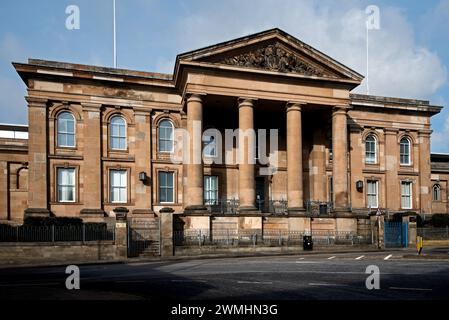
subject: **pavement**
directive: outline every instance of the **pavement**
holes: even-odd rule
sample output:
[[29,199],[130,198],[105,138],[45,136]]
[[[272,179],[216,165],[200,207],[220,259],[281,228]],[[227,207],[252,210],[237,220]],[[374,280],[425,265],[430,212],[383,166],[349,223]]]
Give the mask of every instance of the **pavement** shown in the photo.
[[[429,256],[437,256],[446,258],[425,259],[419,258],[409,250],[388,250],[375,252],[315,253],[281,256],[240,257],[165,261],[144,261],[116,264],[80,265],[80,290],[68,290],[65,285],[66,279],[65,266],[56,266],[0,269],[0,301],[11,300],[143,300],[156,301],[164,299],[201,300],[229,299],[236,300],[414,300],[449,299],[449,248],[428,248],[425,254]],[[367,290],[366,281],[371,274],[366,272],[369,265],[379,269],[379,289]]]

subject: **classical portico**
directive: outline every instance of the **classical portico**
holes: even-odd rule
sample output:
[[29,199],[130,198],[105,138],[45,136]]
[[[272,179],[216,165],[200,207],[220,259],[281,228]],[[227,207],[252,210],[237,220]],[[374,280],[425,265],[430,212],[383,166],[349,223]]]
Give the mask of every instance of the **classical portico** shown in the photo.
[[[278,195],[279,201],[286,200],[288,212],[292,214],[303,214],[305,200],[311,200],[309,182],[311,178],[305,179],[304,174],[313,175],[318,165],[303,167],[303,160],[309,165],[309,158],[302,159],[305,155],[303,147],[303,112],[313,116],[315,111],[323,113],[330,119],[332,140],[328,148],[333,157],[327,162],[332,169],[333,193],[321,192],[321,199],[312,199],[323,201],[332,202],[334,210],[340,214],[349,213],[347,111],[349,104],[349,91],[361,82],[362,77],[358,74],[308,46],[276,29],[268,32],[192,52],[178,56],[175,77],[176,84],[184,89],[185,110],[187,114],[187,128],[192,138],[193,132],[192,121],[202,120],[202,113],[218,104],[225,113],[236,113],[238,128],[242,131],[259,129],[260,124],[255,123],[256,115],[271,106],[271,117],[284,119],[284,131],[279,134],[284,141],[281,168],[285,177],[285,191]],[[236,166],[237,175],[232,181],[236,186],[236,190],[220,195],[224,198],[236,197],[239,201],[238,212],[257,212],[264,211],[266,207],[258,205],[260,189],[266,188],[264,183],[274,179],[257,176],[257,164],[250,160],[249,146],[254,143],[254,136],[245,136],[244,142],[237,146],[243,156],[243,161]],[[203,186],[204,164],[187,164],[185,191],[186,197],[184,205],[186,209],[202,209],[204,191]],[[201,145],[200,137],[195,137],[196,141],[192,141],[191,148]],[[326,150],[321,147],[318,156],[324,159]],[[326,172],[323,160],[319,172]],[[304,189],[309,190],[307,199],[304,198]],[[202,122],[203,127],[211,124]],[[322,184],[322,188],[326,189],[327,185]],[[270,201],[274,198],[272,191]]]

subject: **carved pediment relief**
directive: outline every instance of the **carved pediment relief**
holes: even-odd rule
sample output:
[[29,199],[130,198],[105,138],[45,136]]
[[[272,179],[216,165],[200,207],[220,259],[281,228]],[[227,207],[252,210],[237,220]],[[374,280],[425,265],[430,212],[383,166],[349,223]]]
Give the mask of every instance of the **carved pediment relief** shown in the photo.
[[301,58],[298,54],[286,49],[285,47],[278,42],[258,47],[246,52],[241,53],[218,60],[216,63],[234,66],[238,66],[248,68],[253,68],[277,72],[290,73],[295,73],[308,76],[312,76],[332,78],[336,77],[334,74],[323,68]]

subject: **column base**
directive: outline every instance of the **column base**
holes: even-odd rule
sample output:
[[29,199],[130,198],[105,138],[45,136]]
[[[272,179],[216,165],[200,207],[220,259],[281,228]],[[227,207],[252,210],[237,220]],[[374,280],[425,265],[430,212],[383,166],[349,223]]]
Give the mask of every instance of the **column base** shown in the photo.
[[28,208],[24,210],[24,217],[51,217],[52,214],[50,210],[46,208]]
[[287,213],[290,215],[295,215],[306,216],[306,212],[305,208],[301,207],[290,207],[292,208],[287,208]]
[[353,211],[349,208],[335,208],[332,210],[332,214],[337,218],[338,217],[346,217],[351,218],[355,215],[351,212]]
[[250,205],[251,206],[239,206],[237,210],[238,213],[243,214],[260,214],[261,212],[262,211],[258,209],[254,206]]

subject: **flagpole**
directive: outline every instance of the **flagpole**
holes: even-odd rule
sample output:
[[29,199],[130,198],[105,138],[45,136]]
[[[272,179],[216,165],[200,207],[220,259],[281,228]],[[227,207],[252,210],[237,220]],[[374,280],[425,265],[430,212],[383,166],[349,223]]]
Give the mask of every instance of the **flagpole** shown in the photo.
[[114,68],[117,68],[117,60],[116,41],[116,0],[113,0],[113,60]]
[[370,92],[369,85],[369,29],[367,24],[366,27],[366,83],[367,95],[369,95],[369,90]]

